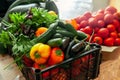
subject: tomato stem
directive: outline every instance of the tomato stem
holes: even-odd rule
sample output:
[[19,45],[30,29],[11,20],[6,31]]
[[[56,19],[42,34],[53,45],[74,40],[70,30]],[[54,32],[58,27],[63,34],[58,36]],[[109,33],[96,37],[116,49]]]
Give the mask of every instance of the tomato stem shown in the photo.
[[94,35],[94,28],[93,31],[89,40],[89,44],[90,43]]

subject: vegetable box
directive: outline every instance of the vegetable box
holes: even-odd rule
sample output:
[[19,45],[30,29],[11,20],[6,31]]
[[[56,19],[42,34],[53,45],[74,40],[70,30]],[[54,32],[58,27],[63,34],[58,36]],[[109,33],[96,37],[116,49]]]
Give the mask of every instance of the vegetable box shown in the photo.
[[[8,50],[14,58],[21,71],[22,71],[26,79],[27,80],[86,80],[93,79],[97,77],[99,73],[99,66],[101,62],[101,47],[97,44],[91,44],[90,42],[86,42],[86,40],[88,36],[83,32],[78,30],[71,24],[65,20],[63,20],[59,19],[59,15],[56,14],[56,7],[54,11],[52,7],[49,12],[49,9],[37,7],[31,7],[27,8],[27,11],[23,12],[17,12],[17,11],[9,13],[9,10],[11,10],[11,6],[14,7],[15,5],[11,5],[9,9],[8,10],[9,17],[8,17],[7,12],[1,23],[1,28],[0,41]],[[17,0],[16,5],[18,4],[19,4],[19,0]],[[46,2],[45,2],[47,7],[47,3],[52,1],[48,1]],[[35,0],[35,2],[38,1],[40,0]],[[29,0],[31,2],[34,0]],[[48,8],[50,5],[50,3],[49,4]]]
[[95,44],[91,44],[91,49],[88,51],[82,53],[76,56],[72,57],[68,59],[67,59],[61,63],[54,65],[51,66],[41,70],[40,69],[36,69],[32,67],[25,67],[22,69],[22,73],[23,73],[26,79],[27,80],[87,80],[94,79],[99,75],[99,71],[101,60],[101,47],[99,45]]

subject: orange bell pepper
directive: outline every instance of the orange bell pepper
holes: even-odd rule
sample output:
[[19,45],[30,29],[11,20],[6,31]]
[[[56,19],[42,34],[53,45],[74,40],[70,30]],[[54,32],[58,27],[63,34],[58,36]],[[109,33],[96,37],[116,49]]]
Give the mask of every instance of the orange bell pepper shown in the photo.
[[37,29],[35,33],[36,36],[38,36],[42,34],[48,30],[49,29],[45,27],[41,27]]
[[30,58],[34,61],[39,64],[43,64],[46,63],[50,55],[51,49],[51,47],[49,45],[41,43],[38,43],[36,44],[31,48],[30,53]]
[[55,47],[51,50],[51,54],[50,57],[48,61],[48,64],[51,65],[57,64],[63,61],[64,59],[64,53],[59,47]]
[[75,19],[69,19],[71,20],[66,20],[66,22],[71,24],[74,28],[74,29],[78,30],[79,27]]

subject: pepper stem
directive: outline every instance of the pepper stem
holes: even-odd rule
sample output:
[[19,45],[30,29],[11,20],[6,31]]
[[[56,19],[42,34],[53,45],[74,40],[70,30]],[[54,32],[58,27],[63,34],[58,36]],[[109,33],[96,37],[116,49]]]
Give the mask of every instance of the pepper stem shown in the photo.
[[62,52],[61,50],[56,50],[56,54],[59,56],[61,56]]
[[41,57],[39,53],[37,52],[34,54],[35,58],[40,58]]

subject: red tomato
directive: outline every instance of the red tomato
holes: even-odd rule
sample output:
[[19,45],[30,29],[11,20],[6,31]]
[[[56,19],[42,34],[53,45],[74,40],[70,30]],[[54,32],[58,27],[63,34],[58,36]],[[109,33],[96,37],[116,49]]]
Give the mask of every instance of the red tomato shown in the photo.
[[114,38],[110,37],[108,39],[107,37],[104,41],[104,45],[107,46],[113,46],[114,44]]
[[96,12],[99,13],[104,13],[104,9],[100,9]]
[[83,20],[87,20],[87,17],[83,15],[76,17],[75,19],[78,24]]
[[120,38],[116,38],[114,43],[116,47],[117,46],[120,46]]
[[102,13],[97,13],[94,17],[98,20],[103,20],[104,16],[104,14]]
[[113,19],[113,23],[111,23],[115,26],[116,30],[119,26],[120,28],[120,25],[119,20],[115,19]]
[[118,27],[117,30],[118,33],[120,33],[120,27]]
[[118,11],[117,10],[115,7],[111,6],[107,6],[105,9],[105,11],[108,11],[112,13],[112,14]]
[[97,37],[99,35],[95,33],[93,36],[93,37]]
[[108,23],[107,28],[109,31],[110,32],[112,32],[116,30],[115,26],[113,24],[109,24]]
[[90,18],[92,15],[92,13],[88,11],[89,12],[84,12],[86,13],[82,14],[88,18]]
[[105,23],[109,24],[110,22],[111,24],[114,18],[114,16],[112,14],[108,13],[106,15],[105,13],[104,19]]
[[118,36],[117,32],[113,31],[115,32],[111,32],[110,35],[111,38],[112,36],[115,40]]
[[95,28],[97,25],[97,19],[93,17],[92,17],[88,19],[88,24],[93,28]]
[[103,28],[105,26],[105,22],[102,20],[98,20],[98,26],[99,28]]
[[80,31],[85,32],[84,28],[80,28]]
[[82,20],[80,23],[80,27],[83,28],[87,26],[88,25],[88,21],[86,20]]
[[90,26],[86,26],[84,29],[84,31],[86,34],[90,34],[91,35],[93,31],[93,30]]
[[118,20],[119,22],[120,18],[120,12],[117,12],[113,14],[114,18]]
[[109,30],[106,28],[100,28],[97,33],[100,37],[105,38],[107,38],[109,35]]
[[120,33],[118,33],[118,37],[120,38]]
[[103,39],[101,37],[97,36],[93,38],[93,43],[96,43],[101,45],[103,43]]
[[100,28],[96,27],[94,29],[94,33],[97,33]]

